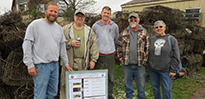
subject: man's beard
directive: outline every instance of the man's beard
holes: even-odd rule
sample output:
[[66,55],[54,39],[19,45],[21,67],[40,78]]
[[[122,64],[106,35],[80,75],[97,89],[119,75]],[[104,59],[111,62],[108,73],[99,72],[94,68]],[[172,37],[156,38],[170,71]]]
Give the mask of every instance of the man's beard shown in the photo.
[[46,16],[49,22],[54,23],[56,21],[57,17],[53,16],[54,17],[56,17],[52,20],[53,19],[49,19],[51,18],[49,17],[53,15],[47,15]]
[[137,23],[130,23],[130,27],[133,28],[137,27]]

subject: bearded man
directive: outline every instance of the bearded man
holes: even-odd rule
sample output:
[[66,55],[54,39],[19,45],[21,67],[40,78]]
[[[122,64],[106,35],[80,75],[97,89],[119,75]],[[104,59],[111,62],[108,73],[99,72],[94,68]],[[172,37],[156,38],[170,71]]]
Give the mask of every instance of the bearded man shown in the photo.
[[45,16],[45,18],[37,19],[31,22],[28,26],[26,30],[25,37],[23,43],[23,61],[27,67],[28,68],[28,72],[32,77],[33,75],[34,87],[34,98],[32,99],[55,99],[53,98],[57,95],[58,89],[59,69],[59,55],[65,66],[68,71],[72,71],[68,63],[68,59],[66,51],[66,47],[65,42],[66,40],[64,36],[63,31],[61,26],[55,22],[58,16],[58,6],[56,3],[50,2],[46,5]]
[[143,99],[146,97],[145,92],[145,64],[147,63],[148,55],[149,41],[149,37],[147,32],[139,23],[140,21],[139,16],[138,14],[133,12],[134,13],[129,14],[129,20],[128,18],[129,26],[120,33],[119,38],[117,44],[117,56],[123,68],[123,71],[125,83],[125,87],[126,97],[128,99],[133,99],[133,94],[134,92],[132,84],[133,78],[133,73],[134,75],[135,83],[137,87],[137,91],[138,93],[137,95],[138,99]]

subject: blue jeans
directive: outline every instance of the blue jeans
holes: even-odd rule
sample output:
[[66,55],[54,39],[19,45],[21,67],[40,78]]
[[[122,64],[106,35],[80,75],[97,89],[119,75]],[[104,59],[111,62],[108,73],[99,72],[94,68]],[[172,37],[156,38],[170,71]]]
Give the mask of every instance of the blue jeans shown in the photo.
[[144,99],[146,97],[145,92],[145,79],[146,81],[145,74],[146,76],[145,72],[145,68],[144,66],[132,65],[123,65],[123,69],[125,84],[125,88],[126,98],[131,99],[133,99],[133,94],[134,92],[132,84],[133,80],[133,73],[134,75],[135,83],[137,87],[137,91],[138,93],[137,95],[138,99]]
[[58,86],[59,72],[59,66],[58,62],[50,62],[52,63],[36,64],[35,66],[37,74],[36,77],[33,77],[34,85],[34,99],[54,99],[54,98],[57,94],[58,90]]
[[155,72],[151,70],[149,70],[151,82],[151,85],[153,89],[153,94],[154,92],[155,99],[161,99],[160,86],[161,84],[163,95],[163,99],[172,99],[172,77],[169,76],[169,73],[171,72]]

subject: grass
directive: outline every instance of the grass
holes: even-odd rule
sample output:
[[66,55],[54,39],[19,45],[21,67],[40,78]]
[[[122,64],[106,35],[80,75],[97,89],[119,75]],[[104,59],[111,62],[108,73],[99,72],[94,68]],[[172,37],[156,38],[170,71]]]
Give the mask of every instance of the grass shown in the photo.
[[[173,80],[172,87],[172,99],[187,99],[199,88],[203,85],[204,85],[204,82],[200,79],[189,78],[185,77],[186,78],[181,78],[174,81]],[[118,65],[115,65],[115,70],[114,74],[115,84],[114,91],[113,95],[118,99],[125,99],[124,84],[123,74],[122,67]],[[150,80],[148,79],[145,84],[145,90],[146,98],[144,99],[154,99],[154,97],[152,89],[150,82]],[[204,77],[205,77],[205,67],[203,67],[198,71],[197,70],[196,74],[200,75]],[[135,92],[134,93],[134,97],[138,97],[137,96],[137,89],[133,80],[133,88]],[[134,98],[136,99],[138,98]]]

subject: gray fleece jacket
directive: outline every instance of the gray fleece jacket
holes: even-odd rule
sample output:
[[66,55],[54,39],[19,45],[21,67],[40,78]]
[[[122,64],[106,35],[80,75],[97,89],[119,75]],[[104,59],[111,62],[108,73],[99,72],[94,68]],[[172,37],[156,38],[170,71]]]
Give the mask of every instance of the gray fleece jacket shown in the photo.
[[115,45],[117,42],[119,35],[119,29],[117,24],[112,21],[110,21],[110,23],[106,25],[102,24],[100,21],[101,20],[97,21],[97,22],[93,24],[92,28],[97,37],[97,42],[99,50],[99,53],[105,54],[109,54],[115,52]]

